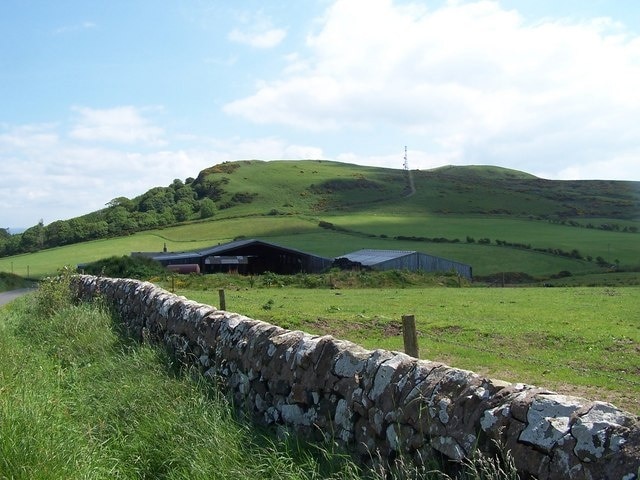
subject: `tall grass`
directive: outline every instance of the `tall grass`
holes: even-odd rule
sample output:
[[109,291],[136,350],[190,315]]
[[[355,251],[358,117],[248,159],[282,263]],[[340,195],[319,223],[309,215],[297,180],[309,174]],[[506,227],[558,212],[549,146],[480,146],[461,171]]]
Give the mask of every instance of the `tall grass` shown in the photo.
[[2,272],[0,270],[0,292],[1,292],[23,288],[28,288],[32,283],[25,280],[25,279],[19,276],[12,273]]
[[[238,419],[232,407],[217,389],[197,375],[180,369],[163,350],[134,342],[122,335],[108,311],[99,304],[73,304],[65,289],[70,275],[65,271],[61,276],[45,281],[38,293],[17,300],[0,310],[0,440],[0,479],[128,479],[151,478],[184,479],[238,479],[242,478],[307,480],[324,479],[449,479],[447,475],[436,470],[403,466],[392,473],[388,469],[366,470],[332,444],[308,445],[291,435],[275,436]],[[501,478],[477,476],[479,462],[470,462],[457,478]]]

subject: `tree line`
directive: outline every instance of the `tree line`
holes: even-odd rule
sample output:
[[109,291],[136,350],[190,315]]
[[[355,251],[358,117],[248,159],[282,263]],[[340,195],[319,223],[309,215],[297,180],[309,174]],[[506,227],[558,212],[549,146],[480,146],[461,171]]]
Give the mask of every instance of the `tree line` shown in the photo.
[[224,187],[228,182],[228,178],[204,172],[196,179],[187,178],[184,182],[176,178],[170,186],[153,188],[142,195],[134,198],[118,197],[107,203],[104,209],[79,217],[66,220],[57,220],[45,226],[42,220],[22,233],[13,235],[6,229],[0,229],[0,256],[7,256],[25,253],[31,253],[45,249],[93,240],[130,234],[140,231],[167,226],[186,221],[213,217],[218,209],[230,207],[237,203],[251,202],[256,194],[240,193],[229,196],[228,200],[222,202],[225,192]]

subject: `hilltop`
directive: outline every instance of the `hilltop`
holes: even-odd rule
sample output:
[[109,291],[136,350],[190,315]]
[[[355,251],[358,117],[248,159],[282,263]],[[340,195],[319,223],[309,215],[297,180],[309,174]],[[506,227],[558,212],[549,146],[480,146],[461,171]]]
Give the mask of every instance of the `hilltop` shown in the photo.
[[[482,274],[510,271],[553,274],[561,270],[595,272],[600,268],[632,269],[637,267],[637,236],[640,223],[640,182],[598,180],[590,181],[556,181],[539,178],[524,172],[493,166],[451,166],[422,171],[369,167],[323,160],[277,161],[246,160],[214,165],[185,180],[176,179],[169,186],[153,188],[135,198],[115,197],[105,208],[74,219],[31,227],[20,235],[0,235],[0,252],[3,256],[37,251],[102,239],[115,239],[136,234],[131,239],[153,236],[163,238],[172,247],[231,239],[241,236],[268,236],[289,245],[325,255],[338,255],[354,247],[418,249],[478,265]],[[549,261],[548,255],[562,258],[564,262]],[[501,246],[501,252],[481,247]],[[148,250],[147,245],[130,250]]]

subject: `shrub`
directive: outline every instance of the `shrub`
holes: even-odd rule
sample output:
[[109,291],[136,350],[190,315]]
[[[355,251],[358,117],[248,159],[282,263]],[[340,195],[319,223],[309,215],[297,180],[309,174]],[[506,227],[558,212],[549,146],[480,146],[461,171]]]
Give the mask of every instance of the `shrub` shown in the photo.
[[166,274],[165,268],[158,262],[150,258],[137,256],[136,257],[124,256],[113,256],[84,265],[82,269],[85,273],[93,275],[100,275],[118,278],[131,278],[145,280],[156,276],[160,276]]
[[47,277],[41,280],[35,299],[35,305],[36,315],[46,318],[50,318],[58,312],[72,304],[71,283],[72,271],[71,267],[65,266],[59,272],[57,276],[53,277]]

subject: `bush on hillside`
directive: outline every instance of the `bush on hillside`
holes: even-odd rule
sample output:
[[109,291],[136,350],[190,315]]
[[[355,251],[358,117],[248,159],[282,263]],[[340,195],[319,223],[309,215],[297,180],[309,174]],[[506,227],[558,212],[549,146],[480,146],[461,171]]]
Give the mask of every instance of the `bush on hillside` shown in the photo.
[[160,276],[166,274],[166,269],[158,262],[152,259],[144,257],[117,256],[113,256],[84,265],[82,269],[86,274],[95,275],[99,275],[118,278],[130,278],[142,280],[146,280],[155,276]]

